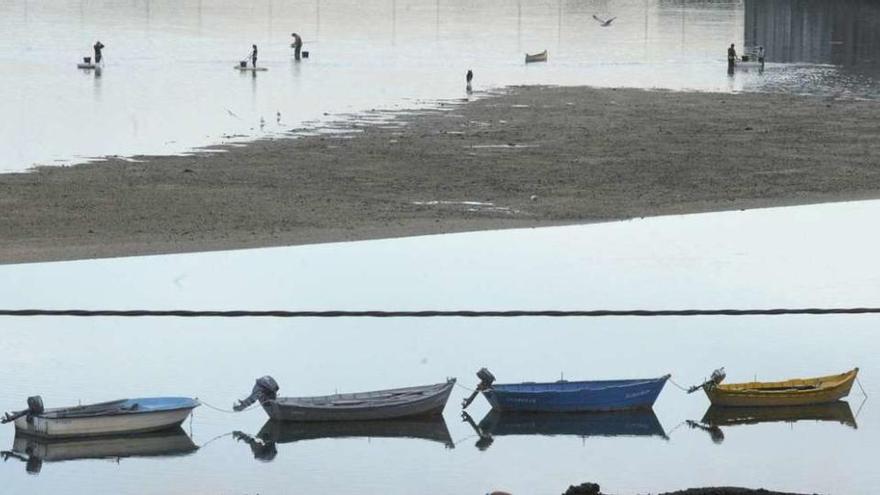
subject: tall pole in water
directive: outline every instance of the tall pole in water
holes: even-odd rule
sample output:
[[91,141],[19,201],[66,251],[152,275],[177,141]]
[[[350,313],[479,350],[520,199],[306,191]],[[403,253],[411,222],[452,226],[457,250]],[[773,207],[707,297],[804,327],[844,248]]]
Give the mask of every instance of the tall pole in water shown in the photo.
[[686,7],[685,0],[682,0],[681,7],[681,51],[684,52],[686,44],[685,37],[685,20]]
[[518,0],[517,3],[517,51],[522,53],[522,0]]
[[561,40],[562,34],[561,36],[562,26],[562,12],[563,8],[562,4],[562,0],[557,0],[558,8],[558,32],[557,49],[558,51],[561,44]]
[[392,38],[391,43],[392,41],[392,46],[396,46],[396,22],[397,18],[396,13],[397,0],[392,0]]

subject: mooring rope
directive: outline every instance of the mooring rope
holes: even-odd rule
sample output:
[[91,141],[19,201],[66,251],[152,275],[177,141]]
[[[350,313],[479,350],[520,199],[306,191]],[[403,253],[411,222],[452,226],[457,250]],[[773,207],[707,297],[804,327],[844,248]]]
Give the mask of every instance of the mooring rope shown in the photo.
[[471,393],[475,392],[477,390],[473,389],[472,389],[460,384],[461,383],[456,382],[455,385],[456,386],[461,388]]
[[681,422],[665,434],[666,439],[668,440],[676,431],[684,425],[688,423],[688,421],[686,420]]
[[72,309],[0,309],[0,316],[30,317],[35,316],[112,317],[206,317],[229,318],[256,317],[288,318],[409,318],[444,317],[486,317],[499,318],[522,317],[601,317],[716,316],[767,316],[790,315],[843,315],[880,314],[880,307],[856,307],[854,308],[784,308],[762,309],[692,309],[670,310],[471,310],[428,310],[406,311],[364,310],[334,310],[312,311],[270,310],[98,310]]
[[234,435],[235,432],[230,432],[222,434],[221,434],[214,437],[201,444],[198,448],[201,449],[218,440],[225,437]]
[[680,385],[673,380],[671,376],[667,379],[669,383],[670,383],[677,388],[686,393],[688,393],[689,389]]
[[257,406],[259,404],[254,404],[240,411],[231,410],[222,408],[211,404],[201,399],[196,398],[200,403],[200,404],[205,406],[216,411],[225,413],[230,414],[236,414],[241,412],[245,412]]
[[864,397],[867,398],[868,396],[858,377],[856,379],[856,383],[857,383]]

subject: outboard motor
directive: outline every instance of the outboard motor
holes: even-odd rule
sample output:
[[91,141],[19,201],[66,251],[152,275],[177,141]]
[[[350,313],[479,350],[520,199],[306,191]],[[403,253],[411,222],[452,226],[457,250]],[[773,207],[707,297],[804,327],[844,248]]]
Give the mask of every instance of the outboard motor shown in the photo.
[[722,368],[714,370],[710,377],[710,381],[712,382],[712,386],[716,386],[720,384],[726,377],[725,369],[722,366]]
[[461,412],[462,421],[468,423],[473,429],[479,438],[474,445],[481,451],[484,451],[489,448],[494,441],[494,439],[491,434],[485,431],[478,425],[475,422],[467,412],[463,411]]
[[0,419],[0,423],[5,424],[14,421],[20,417],[27,415],[30,423],[30,417],[40,415],[45,411],[42,400],[40,396],[32,396],[27,399],[28,409],[10,413],[5,413],[4,417]]
[[262,462],[271,462],[277,455],[277,449],[274,441],[259,439],[254,438],[251,436],[238,431],[233,432],[233,436],[236,440],[246,442],[251,449],[255,459]]
[[257,379],[251,393],[247,398],[238,401],[232,408],[236,411],[241,411],[258,401],[262,404],[267,401],[275,399],[280,388],[275,380],[270,376],[266,375]]
[[695,392],[696,390],[705,389],[703,388],[709,389],[713,388],[718,385],[726,378],[726,374],[723,367],[713,371],[709,379],[705,381],[701,384],[690,387],[687,391],[688,394]]
[[489,389],[495,380],[494,375],[486,368],[481,368],[476,374],[480,381],[476,388],[470,396],[463,400],[462,404],[462,408],[465,409],[471,404],[479,392]]
[[710,425],[712,424],[705,425],[701,423],[687,419],[686,423],[690,428],[699,429],[708,432],[713,443],[717,444],[721,444],[725,439],[723,431],[716,425]]
[[43,402],[41,396],[32,396],[27,398],[28,410],[29,415],[41,415],[44,411],[44,407]]
[[41,458],[34,456],[30,456],[26,462],[25,468],[27,473],[31,475],[36,475],[40,474],[42,468],[43,462]]

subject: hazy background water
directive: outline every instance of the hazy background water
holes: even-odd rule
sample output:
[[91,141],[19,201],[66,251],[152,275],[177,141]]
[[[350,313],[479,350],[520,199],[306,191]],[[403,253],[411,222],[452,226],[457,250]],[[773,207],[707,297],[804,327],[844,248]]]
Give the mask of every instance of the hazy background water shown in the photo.
[[[0,171],[23,170],[35,164],[64,164],[98,156],[178,153],[202,145],[277,134],[342,113],[381,108],[419,107],[433,100],[464,97],[464,72],[473,68],[477,91],[514,84],[579,84],[720,91],[767,90],[877,97],[880,7],[872,0],[837,2],[816,1],[522,0],[137,0],[118,2],[90,0],[5,0],[0,3],[0,62],[8,69],[0,72],[0,101],[4,102],[0,129]],[[769,63],[764,72],[739,71],[731,78],[725,73],[725,49],[730,42],[765,45]],[[74,68],[98,39],[105,43],[105,69],[99,74]],[[271,69],[254,77],[231,69],[255,44],[259,45],[259,63]],[[298,65],[291,60],[290,32],[300,32],[312,57]],[[523,53],[550,50],[549,63],[525,66]],[[611,28],[601,28],[590,16],[618,17]]]
[[[880,278],[874,269],[880,236],[868,226],[880,215],[879,201],[656,218],[583,226],[489,232],[281,248],[72,262],[0,266],[0,299],[6,307],[273,309],[509,309],[872,306],[880,296]],[[22,408],[27,395],[41,393],[48,406],[132,396],[188,394],[225,407],[249,391],[255,376],[274,374],[287,395],[321,394],[437,382],[455,375],[463,385],[474,386],[476,369],[487,365],[501,381],[609,378],[658,376],[668,372],[683,386],[697,382],[723,364],[731,381],[836,373],[858,365],[868,394],[876,398],[879,372],[876,316],[547,319],[238,319],[2,318],[0,353],[5,375],[0,382],[1,410]],[[499,436],[487,451],[478,450],[472,429],[458,420],[458,402],[467,392],[457,387],[444,415],[455,449],[437,442],[400,438],[319,439],[278,445],[278,456],[269,463],[255,460],[248,446],[225,435],[186,457],[45,463],[39,476],[26,475],[23,462],[0,462],[0,479],[8,493],[175,494],[387,493],[478,494],[504,488],[515,494],[559,494],[571,483],[596,480],[610,493],[630,494],[708,485],[740,485],[812,493],[874,494],[880,479],[875,467],[880,434],[880,409],[855,388],[849,400],[857,429],[831,420],[724,427],[725,441],[715,445],[707,433],[680,425],[686,419],[700,420],[709,404],[703,395],[688,396],[668,384],[654,410],[669,440],[656,436]],[[266,419],[261,409],[232,416],[201,407],[188,427],[198,445],[235,430],[256,434]],[[0,428],[0,449],[12,448],[13,430]],[[489,408],[480,398],[469,410],[478,422]]]

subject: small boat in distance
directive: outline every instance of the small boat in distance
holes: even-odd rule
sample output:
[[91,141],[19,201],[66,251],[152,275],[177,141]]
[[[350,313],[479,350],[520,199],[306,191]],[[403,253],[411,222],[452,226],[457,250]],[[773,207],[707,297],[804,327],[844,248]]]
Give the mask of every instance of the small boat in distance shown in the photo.
[[268,68],[262,66],[258,67],[253,65],[248,65],[248,60],[241,60],[240,63],[232,68],[245,72],[248,71],[254,72],[263,71],[268,71]]
[[525,64],[531,63],[538,62],[546,62],[548,58],[548,51],[544,50],[543,52],[535,54],[525,54]]
[[382,420],[412,417],[441,415],[455,382],[454,378],[438,384],[356,393],[339,394],[311,397],[277,397],[278,385],[272,377],[265,376],[256,380],[251,395],[235,404],[234,409],[240,411],[258,401],[271,419],[279,421],[351,421]]
[[651,408],[666,382],[671,375],[666,375],[656,378],[619,380],[579,381],[572,382],[564,380],[543,383],[527,382],[516,384],[494,384],[495,377],[485,367],[476,374],[481,381],[472,395],[463,401],[462,407],[467,408],[478,393],[482,392],[494,409],[501,411],[548,412],[602,412]]
[[178,427],[200,403],[194,399],[182,397],[165,397],[126,399],[88,405],[62,408],[44,409],[42,399],[38,396],[28,397],[28,409],[12,413],[6,413],[0,423],[14,422],[17,433],[42,438],[66,438],[132,434],[166,430]]
[[95,69],[100,69],[103,64],[101,63],[93,63],[91,57],[83,57],[83,62],[77,64],[77,68],[80,69],[90,70]]
[[688,393],[703,389],[712,404],[718,406],[739,407],[803,406],[835,402],[847,396],[858,374],[859,368],[840,374],[800,379],[794,379],[772,382],[750,382],[730,384],[721,384],[726,376],[723,368],[713,372],[710,378],[703,383],[689,388]]

